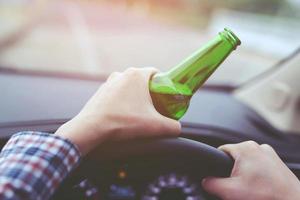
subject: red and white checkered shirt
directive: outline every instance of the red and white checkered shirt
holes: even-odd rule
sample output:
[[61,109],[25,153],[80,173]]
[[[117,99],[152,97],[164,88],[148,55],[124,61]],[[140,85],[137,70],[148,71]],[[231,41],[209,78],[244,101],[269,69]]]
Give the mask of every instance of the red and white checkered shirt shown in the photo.
[[0,199],[3,200],[26,200],[32,199],[37,200],[44,200],[49,199],[67,175],[79,164],[80,158],[80,153],[77,147],[69,141],[58,136],[52,134],[36,132],[21,132],[12,136],[11,138],[3,148],[0,154]]

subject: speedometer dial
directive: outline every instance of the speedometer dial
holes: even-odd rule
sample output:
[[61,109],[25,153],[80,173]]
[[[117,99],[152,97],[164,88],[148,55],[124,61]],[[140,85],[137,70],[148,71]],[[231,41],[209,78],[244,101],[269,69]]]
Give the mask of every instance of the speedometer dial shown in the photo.
[[200,188],[197,184],[192,182],[187,176],[184,176],[176,174],[166,174],[168,175],[163,175],[159,177],[153,182],[149,184],[145,193],[143,197],[142,196],[142,200],[202,200],[204,199],[201,193],[201,189]]

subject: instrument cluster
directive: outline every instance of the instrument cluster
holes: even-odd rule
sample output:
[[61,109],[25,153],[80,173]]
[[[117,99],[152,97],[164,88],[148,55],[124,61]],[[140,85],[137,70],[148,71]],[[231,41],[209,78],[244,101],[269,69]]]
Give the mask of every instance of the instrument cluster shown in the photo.
[[116,172],[115,178],[109,181],[94,181],[87,179],[81,181],[78,185],[74,186],[82,195],[83,199],[92,200],[204,200],[205,198],[202,191],[201,186],[201,181],[184,174],[180,174],[176,172],[169,172],[155,176],[147,178],[146,181],[135,181],[130,178],[130,174],[128,174],[126,170],[122,169]]

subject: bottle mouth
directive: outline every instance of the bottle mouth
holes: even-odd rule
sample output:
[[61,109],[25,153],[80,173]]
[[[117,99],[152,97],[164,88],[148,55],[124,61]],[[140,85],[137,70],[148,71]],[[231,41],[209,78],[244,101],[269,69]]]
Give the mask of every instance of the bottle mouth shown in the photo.
[[237,46],[241,45],[241,42],[239,38],[229,29],[228,28],[224,28],[224,31],[220,32],[219,34],[229,41],[232,45],[234,48],[235,50]]

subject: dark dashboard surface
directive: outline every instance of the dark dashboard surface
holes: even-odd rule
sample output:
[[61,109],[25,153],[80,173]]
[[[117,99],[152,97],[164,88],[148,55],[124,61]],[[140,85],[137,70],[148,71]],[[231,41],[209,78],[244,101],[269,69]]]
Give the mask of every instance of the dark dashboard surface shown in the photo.
[[[27,127],[32,129],[41,128],[40,130],[46,131],[55,127],[75,115],[89,98],[97,89],[101,85],[102,81],[53,77],[24,75],[9,73],[0,73],[0,87],[1,95],[0,112],[0,137],[8,136],[15,132]],[[247,135],[251,135],[263,128],[269,128],[266,122],[262,119],[253,111],[233,98],[229,92],[218,89],[207,89],[206,87],[193,96],[189,110],[181,120],[184,126],[188,124],[190,127],[197,126],[207,126],[231,131],[241,133]]]
[[[0,113],[0,145],[4,144],[8,137],[14,133],[25,130],[53,132],[63,123],[75,115],[89,98],[100,86],[102,82],[98,80],[87,80],[75,78],[67,78],[6,73],[0,73],[0,90],[1,94]],[[292,134],[286,134],[275,129],[270,125],[254,111],[234,98],[229,90],[219,87],[204,87],[193,96],[189,110],[181,120],[183,127],[181,137],[187,138],[205,143],[216,147],[222,144],[239,142],[247,140],[254,140],[258,142],[271,144],[282,158],[298,177],[300,177],[300,155],[300,137]],[[96,167],[90,172],[97,172],[98,176],[86,174],[89,179],[80,179],[81,181],[74,190],[67,192],[78,197],[82,194],[82,190],[97,196],[100,189],[105,190],[104,194],[111,195],[104,199],[119,199],[120,195],[127,195],[126,199],[133,199],[144,194],[150,195],[163,185],[172,187],[176,184],[182,184],[190,192],[184,195],[194,196],[193,200],[202,199],[201,187],[193,187],[201,182],[201,175],[194,176],[201,165],[197,166],[194,160],[188,156],[172,159],[169,155],[160,160],[155,157],[150,157],[148,161],[141,159],[137,163],[129,160],[122,160],[117,163],[111,163],[106,166],[102,164],[89,164],[88,167]],[[121,177],[128,174],[132,174],[126,179]],[[136,172],[143,172],[143,176]],[[56,199],[67,199],[64,197]],[[185,162],[183,158],[188,158]],[[178,191],[174,191],[176,196]],[[72,199],[76,197],[68,196]],[[167,166],[164,170],[163,166]]]
[[[56,130],[61,124],[77,114],[80,109],[89,98],[100,86],[102,82],[101,80],[92,80],[67,77],[44,76],[5,72],[0,73],[0,89],[1,93],[0,114],[0,138],[6,138],[16,132],[27,130],[52,132]],[[285,134],[275,129],[270,125],[254,111],[234,98],[229,91],[219,87],[209,87],[205,86],[193,96],[190,107],[188,111],[181,121],[183,127],[182,136],[207,143],[214,146],[226,143],[238,142],[251,139],[261,143],[269,143],[282,154],[283,159],[295,161],[300,161],[298,154],[300,141],[300,137],[292,134]]]

